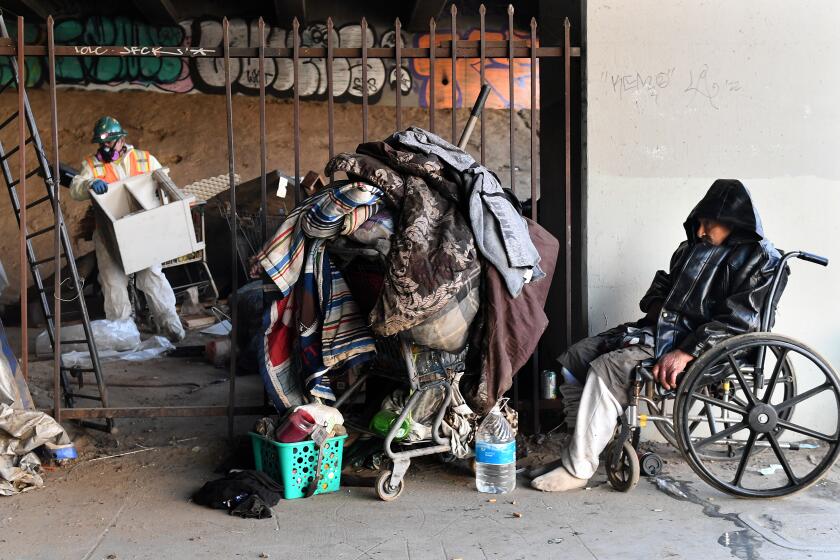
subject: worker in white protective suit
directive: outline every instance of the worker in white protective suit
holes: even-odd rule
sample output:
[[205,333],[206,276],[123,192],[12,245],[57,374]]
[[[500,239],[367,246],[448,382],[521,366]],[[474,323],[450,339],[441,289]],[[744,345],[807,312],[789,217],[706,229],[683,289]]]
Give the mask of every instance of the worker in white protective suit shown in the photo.
[[[96,121],[92,142],[99,145],[97,152],[83,161],[80,173],[73,178],[70,188],[71,197],[76,200],[86,200],[90,198],[89,190],[99,195],[107,192],[109,184],[128,177],[151,172],[162,167],[158,160],[147,151],[139,150],[126,143],[126,133],[117,120],[109,116],[105,116]],[[162,271],[161,263],[135,273],[136,287],[144,293],[158,328],[170,341],[177,342],[183,339],[185,334],[175,307],[176,301],[172,288]],[[106,318],[110,320],[125,320],[132,316],[132,308],[128,294],[128,278],[121,265],[110,253],[101,233],[97,230],[92,233],[99,270],[99,281],[103,291]]]

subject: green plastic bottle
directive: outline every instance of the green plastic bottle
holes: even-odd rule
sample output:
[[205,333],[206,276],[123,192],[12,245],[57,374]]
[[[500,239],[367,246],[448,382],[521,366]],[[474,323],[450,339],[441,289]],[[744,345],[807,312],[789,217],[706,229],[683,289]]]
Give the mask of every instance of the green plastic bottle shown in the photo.
[[[375,414],[370,423],[369,428],[375,433],[383,437],[387,435],[399,415],[393,411],[385,410],[381,410]],[[405,419],[395,435],[395,441],[401,441],[406,439],[410,431],[410,424],[408,418]]]

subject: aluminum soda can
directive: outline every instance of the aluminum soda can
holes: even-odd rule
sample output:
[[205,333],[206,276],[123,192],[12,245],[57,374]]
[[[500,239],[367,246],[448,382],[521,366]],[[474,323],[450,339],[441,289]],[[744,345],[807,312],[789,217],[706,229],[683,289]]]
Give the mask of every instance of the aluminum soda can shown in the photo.
[[541,399],[556,399],[557,395],[557,373],[552,370],[543,370],[541,373]]

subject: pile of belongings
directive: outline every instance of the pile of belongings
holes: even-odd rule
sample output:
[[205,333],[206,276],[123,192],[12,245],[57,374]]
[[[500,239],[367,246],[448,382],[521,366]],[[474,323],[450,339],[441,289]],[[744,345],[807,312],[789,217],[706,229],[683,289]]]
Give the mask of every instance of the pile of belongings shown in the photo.
[[6,337],[4,327],[0,322],[0,496],[7,496],[45,486],[40,471],[41,461],[36,451],[43,451],[46,456],[59,461],[75,459],[77,455],[75,448],[64,428],[50,416],[43,412],[36,410],[28,386]]
[[462,150],[429,132],[414,126],[383,141],[360,144],[355,153],[338,153],[326,166],[325,175],[347,174],[348,180],[336,180],[300,203],[256,256],[257,261],[278,288],[264,314],[261,374],[273,403],[280,413],[316,398],[330,402],[335,399],[329,376],[360,366],[376,357],[375,339],[397,335],[420,346],[455,354],[467,348],[469,366],[459,384],[472,411],[484,415],[511,386],[513,376],[529,358],[548,322],[543,310],[560,247],[553,235],[520,214],[518,200],[501,186],[498,177]]

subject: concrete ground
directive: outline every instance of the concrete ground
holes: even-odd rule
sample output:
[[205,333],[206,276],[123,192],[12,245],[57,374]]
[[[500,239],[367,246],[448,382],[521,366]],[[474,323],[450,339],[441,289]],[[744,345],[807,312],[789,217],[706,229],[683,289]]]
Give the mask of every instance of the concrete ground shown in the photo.
[[[662,477],[642,480],[633,492],[624,495],[609,488],[601,471],[588,489],[557,495],[533,491],[521,477],[513,494],[494,497],[476,492],[471,475],[429,460],[412,464],[403,496],[388,504],[377,499],[372,488],[344,487],[337,493],[279,502],[271,520],[245,520],[193,504],[189,496],[205,482],[221,476],[213,471],[228,455],[225,418],[121,420],[116,437],[92,431],[72,431],[83,455],[76,464],[46,473],[46,487],[0,500],[0,559],[261,558],[354,560],[371,559],[482,559],[486,558],[653,559],[657,558],[778,560],[797,558],[832,559],[840,558],[840,468],[835,467],[822,482],[800,494],[780,500],[762,501],[735,499],[712,489],[697,478],[675,452],[664,445],[659,449],[667,462]],[[177,382],[194,384],[165,389],[113,388],[112,397],[117,404],[224,404],[227,390],[225,370],[214,369],[195,358],[169,358],[140,364],[109,364],[107,371],[112,382],[157,384]],[[37,401],[48,401],[50,362],[32,363],[32,387]],[[238,379],[240,404],[260,402],[259,379],[253,376]],[[237,421],[237,433],[245,433],[253,419],[243,418]]]

